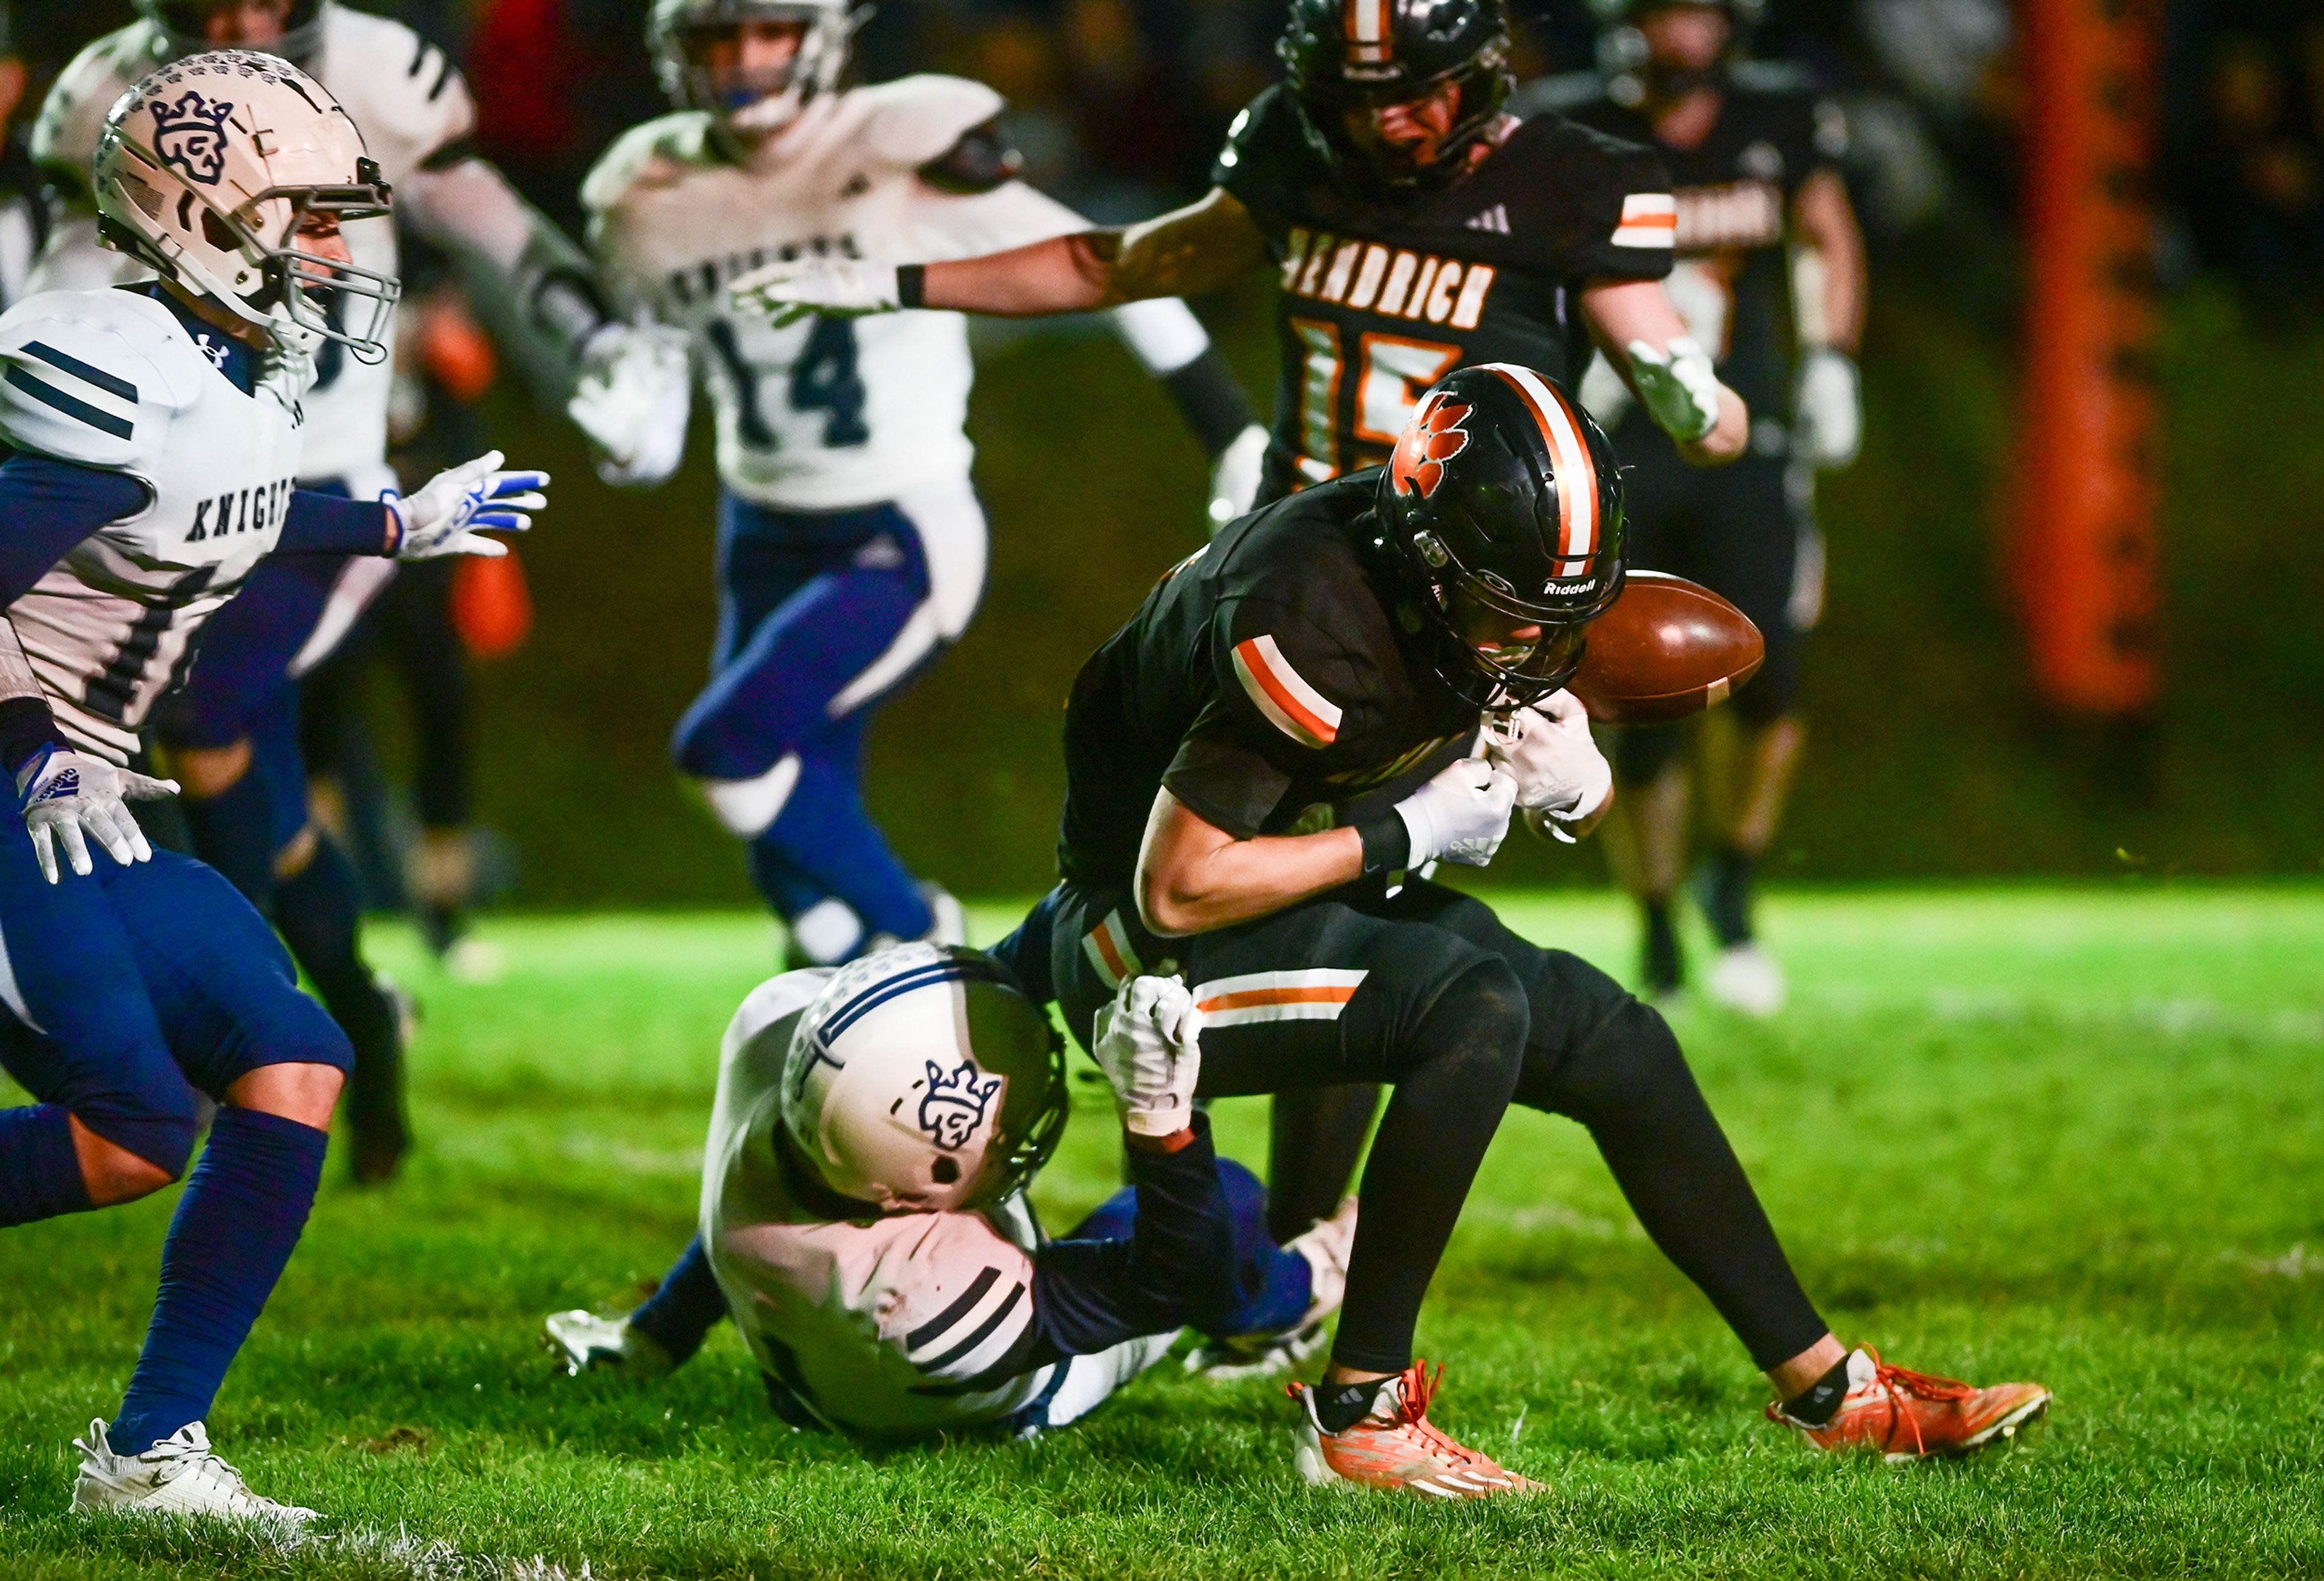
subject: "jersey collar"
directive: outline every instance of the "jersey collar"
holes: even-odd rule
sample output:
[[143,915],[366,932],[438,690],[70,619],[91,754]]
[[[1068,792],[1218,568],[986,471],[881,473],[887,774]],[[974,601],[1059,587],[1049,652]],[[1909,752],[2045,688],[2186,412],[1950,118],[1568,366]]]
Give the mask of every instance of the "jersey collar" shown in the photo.
[[129,289],[141,290],[170,309],[189,338],[215,369],[246,396],[254,393],[260,370],[258,354],[243,342],[227,335],[190,311],[157,280]]

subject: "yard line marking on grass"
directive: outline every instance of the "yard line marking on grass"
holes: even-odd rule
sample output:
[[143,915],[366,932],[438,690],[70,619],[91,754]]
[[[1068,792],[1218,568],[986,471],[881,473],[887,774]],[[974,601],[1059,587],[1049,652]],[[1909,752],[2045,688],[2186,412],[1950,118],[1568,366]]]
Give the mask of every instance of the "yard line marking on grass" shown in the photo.
[[401,1526],[393,1535],[366,1528],[297,1539],[290,1546],[365,1558],[400,1570],[420,1581],[607,1581],[593,1570],[591,1561],[585,1557],[577,1572],[538,1554],[528,1558],[465,1553],[445,1540],[416,1538]]

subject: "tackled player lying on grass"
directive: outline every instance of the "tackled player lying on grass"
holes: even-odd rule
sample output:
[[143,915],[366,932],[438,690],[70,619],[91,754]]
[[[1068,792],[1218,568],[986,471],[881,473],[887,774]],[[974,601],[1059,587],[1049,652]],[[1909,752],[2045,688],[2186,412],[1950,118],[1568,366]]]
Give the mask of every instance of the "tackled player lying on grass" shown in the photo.
[[1102,1014],[1093,1046],[1117,1091],[1131,1181],[1064,1240],[1044,1240],[1024,1192],[1061,1133],[1066,1112],[1061,1043],[1045,1016],[990,956],[916,942],[843,967],[787,972],[746,997],[726,1034],[704,1169],[699,1232],[645,1306],[618,1319],[568,1310],[546,1320],[546,1340],[573,1373],[608,1364],[654,1375],[687,1360],[730,1312],[760,1365],[775,1411],[794,1426],[904,1437],[984,1426],[1027,1432],[1074,1421],[1161,1357],[1185,1325],[1222,1337],[1317,1335],[1342,1291],[1353,1206],[1283,1248],[1266,1236],[1264,1191],[1247,1170],[1214,1157],[1207,1117],[1193,1109],[1199,1019],[1182,982],[1149,977],[1127,981]]
[[[1452,1497],[1529,1490],[1538,1485],[1443,1436],[1425,1417],[1434,1383],[1411,1356],[1416,1315],[1483,1154],[1510,1102],[1568,1116],[1587,1126],[1650,1236],[1716,1305],[1777,1392],[1771,1414],[1822,1448],[1876,1447],[1895,1459],[1965,1451],[2012,1432],[2050,1399],[2038,1383],[1978,1387],[1905,1371],[1840,1344],[1803,1291],[1664,1018],[1580,958],[1518,939],[1480,901],[1422,878],[1435,862],[1489,863],[1518,807],[1536,831],[1577,839],[1609,804],[1612,777],[1570,692],[1590,626],[1624,586],[1621,481],[1606,437],[1555,383],[1530,369],[1498,363],[1452,372],[1421,400],[1388,465],[1323,483],[1239,520],[1161,580],[1131,620],[1084,666],[1067,708],[1060,886],[1042,904],[1012,959],[1027,979],[1045,933],[1056,993],[1074,1032],[1086,1034],[1122,979],[1174,957],[1204,1011],[1203,1095],[1216,1098],[1379,1081],[1396,1087],[1372,1146],[1333,1360],[1319,1385],[1292,1387],[1305,1411],[1301,1463],[1311,1476]],[[1293,1172],[1346,1171],[1353,1161],[1277,1158],[1275,1189]]]

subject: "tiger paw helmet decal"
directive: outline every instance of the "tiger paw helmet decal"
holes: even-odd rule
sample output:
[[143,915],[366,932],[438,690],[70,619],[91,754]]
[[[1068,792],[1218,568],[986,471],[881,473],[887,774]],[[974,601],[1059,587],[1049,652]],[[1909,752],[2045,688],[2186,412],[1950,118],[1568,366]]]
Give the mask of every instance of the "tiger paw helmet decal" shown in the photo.
[[1443,479],[1445,463],[1462,453],[1471,437],[1461,425],[1471,411],[1471,406],[1434,390],[1422,400],[1398,437],[1389,463],[1390,476],[1397,492],[1408,495],[1416,492],[1424,499],[1432,496]]

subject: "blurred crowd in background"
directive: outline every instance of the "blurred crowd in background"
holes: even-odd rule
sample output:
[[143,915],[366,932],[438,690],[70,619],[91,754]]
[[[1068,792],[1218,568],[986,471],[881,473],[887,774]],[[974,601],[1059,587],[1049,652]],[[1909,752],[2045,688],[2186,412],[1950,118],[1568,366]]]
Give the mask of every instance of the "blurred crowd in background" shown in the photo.
[[[1005,95],[1030,179],[1102,221],[1134,220],[1198,194],[1231,115],[1274,77],[1280,6],[1272,0],[890,0],[874,5],[858,37],[858,72],[874,80],[918,70],[947,70],[988,82]],[[2324,9],[2307,0],[2166,0],[2163,6],[2162,262],[2166,286],[2205,268],[2230,272],[2257,292],[2287,305],[2324,282]],[[1773,0],[1750,40],[1754,53],[1803,61],[1849,105],[1854,138],[1851,175],[1874,243],[1893,255],[1905,240],[1943,237],[1949,247],[2006,244],[2015,183],[2011,131],[2020,111],[2008,0]],[[579,177],[617,132],[665,108],[641,44],[647,0],[373,0],[456,51],[477,85],[484,149],[546,210],[573,221]],[[17,114],[29,115],[42,80],[80,43],[128,17],[128,0],[32,0],[17,6],[17,37],[35,78]],[[1590,0],[1517,0],[1519,77],[1591,69],[1600,26]]]

